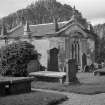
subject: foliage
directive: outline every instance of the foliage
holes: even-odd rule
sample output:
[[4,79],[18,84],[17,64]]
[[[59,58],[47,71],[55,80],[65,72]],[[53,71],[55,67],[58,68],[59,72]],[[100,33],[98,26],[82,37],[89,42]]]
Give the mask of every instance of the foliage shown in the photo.
[[98,50],[100,51],[98,51],[97,60],[96,58],[97,63],[100,63],[105,61],[105,38],[101,39],[99,41],[99,46]]
[[96,62],[99,63],[104,62],[105,60],[105,23],[103,24],[99,24],[95,26],[94,25],[94,30],[97,35],[98,38],[97,39],[96,45],[97,49],[96,47],[97,51],[95,52],[96,54]]
[[94,53],[96,53],[96,62],[99,63],[104,62],[105,60],[105,23],[103,24],[99,24],[95,26],[94,27],[94,31],[97,35],[97,40],[95,44],[96,44],[96,49],[98,50]]
[[27,74],[26,67],[27,69],[27,64],[28,64],[30,60],[37,59],[38,55],[37,51],[34,50],[34,46],[31,44],[25,41],[20,41],[13,43],[3,47],[0,49],[1,63],[1,69],[0,71],[2,75],[6,75],[21,76],[26,76]]
[[94,25],[94,30],[95,32],[100,38],[101,39],[105,37],[105,23],[103,24],[99,24],[95,26]]
[[[73,13],[72,10],[73,10],[71,6],[66,4],[64,4],[64,5],[58,2],[50,3],[46,3],[46,0],[45,2],[37,1],[37,2],[30,4],[32,5],[27,6],[27,8],[19,10],[16,12],[11,14],[6,17],[3,18],[4,23],[5,23],[8,28],[9,29],[10,29],[16,26],[22,21],[23,21],[23,24],[26,19],[30,24],[39,24],[53,22],[53,17],[59,18],[58,19],[58,21],[66,21],[70,19]],[[76,15],[78,16],[78,20],[84,25],[86,25],[86,20],[82,17],[81,13],[77,10],[76,11]]]

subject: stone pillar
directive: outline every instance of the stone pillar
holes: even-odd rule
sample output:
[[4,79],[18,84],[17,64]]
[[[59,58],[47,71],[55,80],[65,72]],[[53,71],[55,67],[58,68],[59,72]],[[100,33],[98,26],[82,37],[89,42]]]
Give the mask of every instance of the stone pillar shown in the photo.
[[50,50],[47,50],[47,67],[48,69],[45,70],[48,71],[50,63]]
[[80,38],[79,43],[79,50],[80,62],[80,66],[82,71],[83,71],[82,66],[82,40]]
[[72,43],[72,60],[74,57],[74,45]]
[[76,82],[77,81],[76,72],[77,74],[76,65],[76,60],[72,59],[68,59],[70,60],[66,60],[66,84],[73,83],[71,82]]
[[77,46],[77,41],[74,42],[75,48],[75,58],[74,59],[76,60],[76,64],[78,60],[77,56],[78,58],[78,53],[77,49],[78,51]]
[[79,55],[80,57],[80,51],[79,42],[77,40],[76,45],[76,59],[78,66],[80,63],[79,64],[80,60],[78,59],[80,59]]
[[49,53],[48,57],[49,55],[48,60],[48,71],[54,71],[58,72],[59,71],[58,66],[58,52],[59,52],[57,48],[54,48],[50,50],[49,51],[48,55]]

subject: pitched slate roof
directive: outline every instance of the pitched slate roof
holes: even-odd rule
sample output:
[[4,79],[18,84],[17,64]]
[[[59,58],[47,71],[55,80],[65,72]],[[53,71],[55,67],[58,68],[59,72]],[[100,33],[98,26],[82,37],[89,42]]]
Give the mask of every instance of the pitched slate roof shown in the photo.
[[[30,31],[31,31],[33,36],[43,36],[47,34],[55,33],[55,24],[53,23],[49,23],[47,24],[43,24],[33,25],[29,25],[30,29]],[[24,35],[24,26],[21,24],[11,30],[9,31],[8,32],[10,37],[16,37]],[[59,28],[63,26],[63,25],[67,23],[67,21],[63,21],[65,22],[60,22],[58,23],[59,27]]]
[[[73,14],[70,20],[68,21],[60,22],[56,23],[58,22],[52,23],[42,24],[34,25],[30,25],[26,22],[28,24],[24,25],[21,24],[14,28],[8,32],[8,36],[11,38],[22,37],[28,36],[29,34],[35,37],[41,37],[39,38],[44,37],[52,37],[61,36],[61,33],[68,29],[69,28],[74,24],[79,25],[79,26],[82,30],[83,31],[88,34],[94,34],[88,30],[77,21],[77,17],[75,7],[73,9]],[[57,26],[56,28],[56,24],[58,26],[59,30],[56,30]]]
[[[61,34],[63,32],[74,24],[78,24],[77,25],[79,24],[81,28],[85,33],[90,34],[94,34],[92,33],[83,26],[81,24],[80,25],[76,19],[76,17],[72,16],[72,17],[69,21],[59,22],[58,21],[59,31],[56,32],[55,29],[55,24],[53,23],[42,24],[34,25],[29,25],[30,31],[32,36],[35,36],[42,37],[40,36],[44,37],[42,36],[46,37],[47,35],[47,37],[60,36],[60,32]],[[13,38],[24,36],[24,28],[27,26],[25,26],[21,24],[19,25],[8,32],[9,33],[9,37],[15,37]]]
[[[51,34],[55,33],[55,24],[53,23],[47,23],[49,24],[44,24],[34,25],[30,25],[30,29],[34,37],[35,36],[42,36],[47,34]],[[67,23],[67,21],[63,22],[59,22],[59,24],[58,22],[59,28],[63,26],[63,25]]]
[[12,29],[8,31],[8,36],[11,37],[15,37],[22,36],[24,33],[24,28],[22,24],[19,24],[19,25]]

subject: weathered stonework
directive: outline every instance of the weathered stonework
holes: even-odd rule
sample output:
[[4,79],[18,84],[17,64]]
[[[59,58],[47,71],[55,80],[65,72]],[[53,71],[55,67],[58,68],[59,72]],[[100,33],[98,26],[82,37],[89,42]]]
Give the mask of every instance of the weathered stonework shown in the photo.
[[[65,22],[61,22],[57,23],[57,21],[54,23],[43,24],[37,25],[29,25],[28,26],[27,21],[25,27],[24,25],[20,25],[10,31],[9,36],[9,41],[8,43],[18,40],[26,40],[33,44],[38,52],[42,54],[41,61],[40,61],[42,64],[43,65],[47,67],[49,57],[47,52],[51,49],[56,48],[59,50],[58,57],[58,63],[59,71],[65,71],[65,63],[66,59],[74,59],[76,60],[76,64],[78,65],[83,69],[85,65],[90,65],[90,64],[95,62],[95,58],[94,60],[95,55],[94,54],[96,46],[95,46],[96,44],[94,35],[91,31],[87,29],[78,22],[75,15],[75,9],[74,9],[72,18],[68,21]],[[60,30],[55,30],[55,24],[57,24],[59,29]],[[28,37],[31,36],[31,39]],[[84,62],[86,63],[83,63]]]

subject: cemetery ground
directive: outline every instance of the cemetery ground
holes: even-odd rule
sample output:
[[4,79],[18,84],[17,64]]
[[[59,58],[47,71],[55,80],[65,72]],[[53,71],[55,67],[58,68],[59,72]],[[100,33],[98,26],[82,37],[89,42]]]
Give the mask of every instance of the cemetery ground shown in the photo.
[[[105,103],[105,76],[94,76],[93,73],[78,73],[77,76],[80,82],[81,83],[74,84],[70,84],[69,86],[62,84],[58,83],[44,82],[40,82],[36,81],[32,82],[32,87],[34,91],[33,91],[29,93],[25,93],[6,96],[0,97],[0,105],[57,105],[55,104],[60,105],[104,105]],[[56,92],[55,90],[59,91],[60,92]],[[48,90],[54,90],[54,91],[50,91]],[[68,100],[67,98],[68,96]],[[49,92],[46,92],[47,91]],[[67,101],[64,101],[65,100]]]
[[96,94],[105,93],[105,76],[94,76],[94,74],[92,73],[77,73],[77,75],[79,82],[77,83],[72,83],[69,85],[57,83],[45,82],[40,81],[36,81],[32,82],[32,88],[39,89],[55,90],[59,91],[62,92],[60,91],[66,92],[75,93],[79,94],[92,95]]
[[48,93],[35,91],[31,91],[33,92],[18,94],[13,95],[9,95],[1,97],[0,98],[0,105],[55,105],[67,99],[67,97],[65,95],[52,93]]

